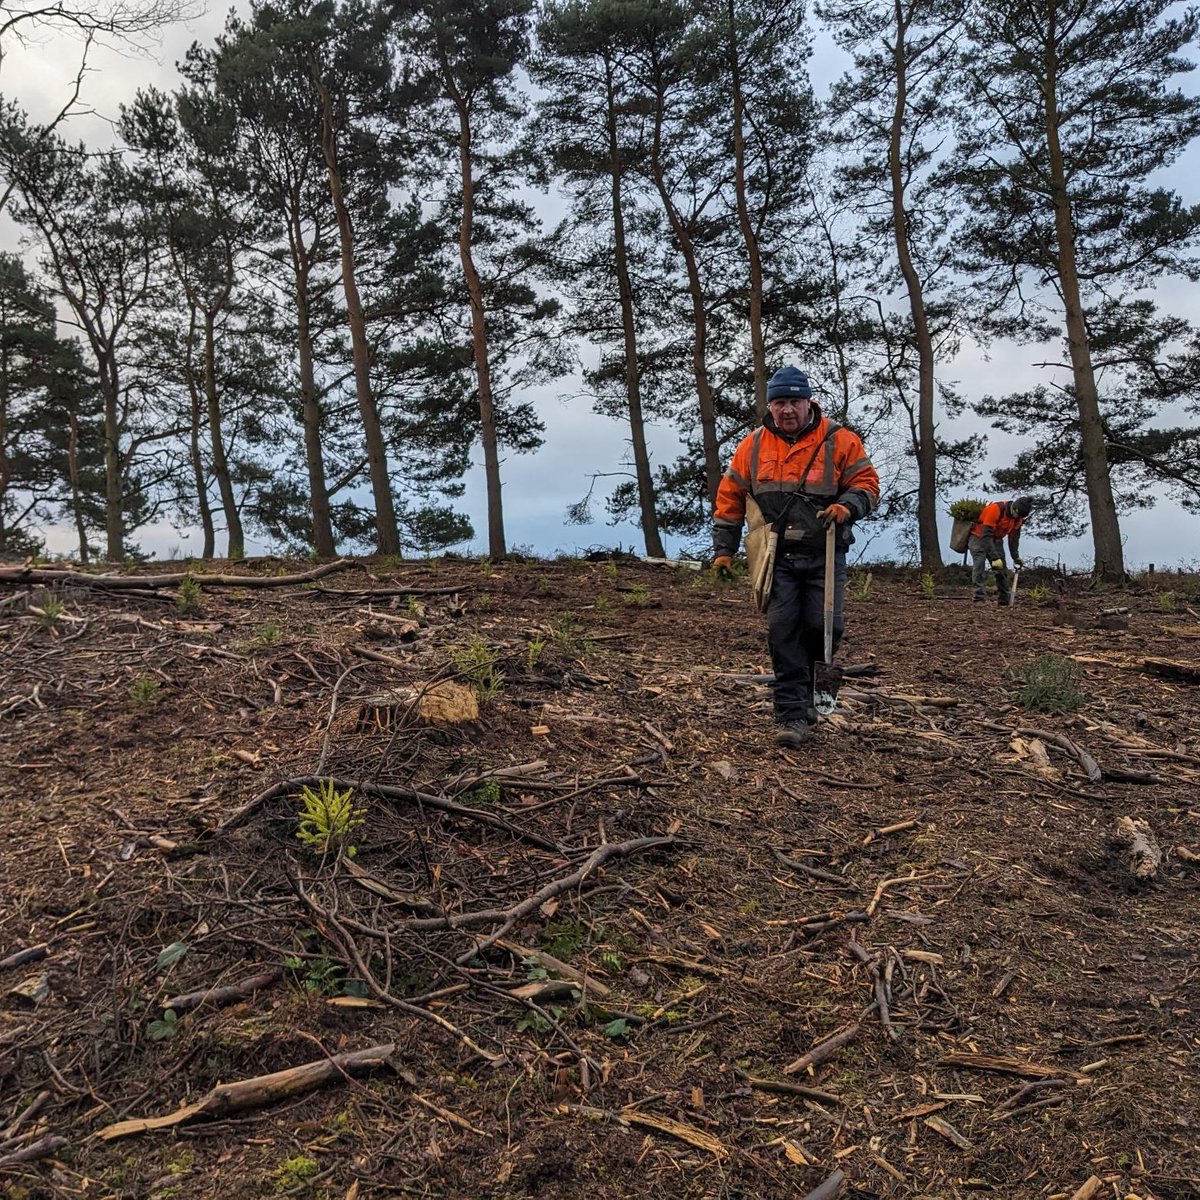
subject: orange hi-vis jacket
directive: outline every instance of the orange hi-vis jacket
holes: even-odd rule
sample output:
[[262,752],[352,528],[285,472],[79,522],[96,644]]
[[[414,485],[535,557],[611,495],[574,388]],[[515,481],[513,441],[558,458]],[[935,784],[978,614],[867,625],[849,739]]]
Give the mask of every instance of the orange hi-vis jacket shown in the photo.
[[1010,547],[1016,554],[1016,544],[1019,532],[1025,519],[1012,513],[1008,502],[994,501],[987,504],[983,509],[978,520],[971,530],[970,537],[985,541],[984,550],[997,555],[1000,551],[1000,543],[1007,535],[1010,539]]
[[839,528],[839,543],[846,546],[853,540],[848,525],[872,512],[879,503],[879,478],[858,434],[825,418],[816,404],[812,404],[814,418],[794,443],[763,425],[742,439],[719,485],[714,509],[713,528],[714,556],[735,554],[745,516],[747,495],[752,495],[770,524],[786,514],[785,543],[817,547],[824,542],[824,532],[814,513],[834,502],[848,507],[852,521]]

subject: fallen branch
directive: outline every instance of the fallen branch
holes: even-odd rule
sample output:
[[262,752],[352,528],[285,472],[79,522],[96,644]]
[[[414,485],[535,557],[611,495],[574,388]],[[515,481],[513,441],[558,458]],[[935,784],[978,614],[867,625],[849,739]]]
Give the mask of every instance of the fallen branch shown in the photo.
[[929,1116],[923,1123],[958,1148],[970,1153],[974,1153],[974,1145],[967,1139],[951,1124],[939,1116]]
[[[443,797],[402,787],[352,779],[334,778],[331,783],[339,790],[350,789],[383,798],[409,801],[491,826],[547,851],[558,853],[560,849],[555,843],[523,829],[489,812],[462,805]],[[308,775],[285,780],[272,786],[259,794],[212,829],[210,836],[219,837],[241,824],[272,800],[282,796],[298,792],[305,786],[316,788],[327,783],[327,777]]]
[[837,884],[843,887],[854,888],[853,882],[842,876],[813,867],[807,865],[784,855],[779,850],[773,850],[774,855],[779,862],[790,869],[806,875],[810,877]]
[[1078,1083],[1091,1081],[1088,1076],[1061,1066],[1041,1064],[1004,1056],[995,1056],[964,1052],[953,1052],[938,1058],[938,1065],[959,1067],[1014,1075],[1033,1078],[1068,1078]]
[[521,945],[503,938],[496,938],[493,944],[509,951],[521,959],[532,959],[540,964],[545,969],[577,983],[581,988],[585,988],[596,996],[602,999],[612,995],[612,990],[590,973],[583,972],[542,950]]
[[346,959],[353,964],[361,979],[378,1000],[404,1013],[435,1024],[456,1038],[472,1052],[494,1066],[504,1061],[504,1055],[490,1053],[477,1044],[468,1034],[438,1013],[396,997],[379,984],[359,949],[352,935],[332,912],[325,910],[309,896],[298,878],[288,870],[289,877],[299,898],[317,920],[319,929],[341,952]]
[[994,1112],[998,1114],[1017,1108],[1031,1096],[1051,1088],[1065,1088],[1070,1086],[1069,1081],[1060,1077],[1039,1079],[1022,1085],[1012,1094],[996,1105]]
[[865,847],[879,838],[916,827],[919,823],[917,819],[908,819],[884,826],[878,827],[870,831],[864,838],[862,843]]
[[303,573],[282,576],[209,574],[190,572],[143,576],[94,574],[66,569],[34,568],[0,568],[0,583],[13,585],[32,584],[48,585],[69,584],[104,590],[157,589],[177,588],[186,580],[192,580],[204,587],[276,588],[306,583],[359,565],[352,559],[340,559]]
[[163,1009],[170,1009],[179,1012],[187,1011],[204,1005],[219,1006],[246,999],[258,991],[271,985],[281,978],[284,970],[280,967],[274,967],[235,984],[203,989],[175,996],[161,1002]]
[[451,915],[445,918],[414,919],[404,923],[405,928],[422,930],[452,928],[502,921],[501,928],[469,951],[463,961],[487,949],[507,933],[519,920],[540,908],[547,900],[579,886],[584,879],[610,858],[626,856],[646,850],[675,845],[675,838],[666,836],[631,839],[622,843],[606,843],[596,848],[583,865],[569,876],[551,882],[530,897],[507,910],[496,909]]
[[893,885],[921,880],[929,877],[929,873],[919,874],[914,869],[907,876],[887,878],[880,881],[876,888],[872,898],[865,909],[868,916],[873,915],[883,897],[884,893]]
[[735,1068],[734,1073],[752,1089],[775,1094],[793,1095],[823,1103],[840,1105],[846,1103],[843,1098],[835,1094],[819,1089],[783,1081],[779,1081],[751,1076],[739,1068]]
[[49,943],[40,943],[15,952],[0,960],[0,970],[6,969],[38,961],[46,956],[49,950]]
[[37,1161],[49,1156],[68,1144],[68,1138],[54,1135],[48,1135],[21,1149],[0,1157],[0,1169]]
[[0,1137],[6,1141],[15,1137],[18,1133],[21,1127],[37,1115],[42,1110],[52,1097],[51,1091],[43,1090],[22,1110],[4,1130],[0,1132]]
[[851,940],[848,944],[851,951],[860,962],[867,967],[868,974],[871,978],[875,1001],[883,1027],[889,1039],[895,1041],[899,1040],[900,1034],[891,1020],[890,1010],[891,996],[891,979],[896,961],[895,951],[890,947],[883,951],[872,955],[857,941]]
[[462,584],[428,588],[406,587],[388,587],[364,589],[339,589],[325,588],[313,589],[311,594],[316,595],[361,598],[380,598],[404,596],[430,596],[451,595],[470,590],[470,585]]
[[111,1124],[98,1131],[97,1136],[106,1141],[129,1135],[171,1127],[202,1117],[219,1117],[247,1109],[258,1108],[314,1090],[328,1083],[372,1070],[385,1063],[396,1047],[393,1043],[385,1043],[360,1050],[347,1052],[273,1073],[216,1086],[197,1101],[164,1116],[132,1119]]
[[783,1073],[789,1075],[798,1073],[812,1066],[819,1065],[857,1037],[860,1027],[858,1023],[853,1023],[816,1045],[809,1051],[784,1068]]

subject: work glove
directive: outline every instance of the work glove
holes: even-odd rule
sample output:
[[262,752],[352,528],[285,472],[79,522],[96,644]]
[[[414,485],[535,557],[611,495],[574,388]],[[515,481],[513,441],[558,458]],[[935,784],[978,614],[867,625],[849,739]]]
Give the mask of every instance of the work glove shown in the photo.
[[992,560],[990,565],[994,571],[1003,571],[1005,566],[1003,559],[997,558]]
[[822,521],[827,527],[835,523],[839,526],[846,524],[852,517],[848,507],[839,503],[833,503],[817,512],[816,516],[818,520]]
[[729,579],[732,575],[732,557],[728,555],[720,555],[714,558],[711,567],[711,572],[713,576],[719,579]]
[[1019,570],[1023,569],[1024,564],[1022,559],[1014,556],[1013,563],[1015,569]]

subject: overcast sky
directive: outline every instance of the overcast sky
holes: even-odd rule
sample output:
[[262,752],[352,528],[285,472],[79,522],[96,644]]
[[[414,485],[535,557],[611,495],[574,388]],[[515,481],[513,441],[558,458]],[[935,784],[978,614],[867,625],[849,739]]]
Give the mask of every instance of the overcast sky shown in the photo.
[[[637,526],[606,524],[602,492],[607,480],[599,480],[592,526],[566,525],[565,509],[586,494],[592,472],[618,472],[628,455],[628,429],[616,421],[594,415],[568,379],[552,387],[537,389],[533,397],[546,426],[545,444],[537,454],[509,457],[502,466],[506,534],[510,548],[529,547],[542,555],[598,546],[643,549]],[[164,29],[157,43],[136,50],[93,47],[82,97],[89,111],[72,118],[66,136],[98,145],[111,143],[119,105],[131,100],[139,87],[154,85],[169,91],[178,83],[174,65],[195,39],[208,44],[224,24],[226,8],[195,9],[200,15]],[[15,99],[35,117],[45,119],[60,108],[78,71],[80,43],[67,35],[47,35],[22,48],[6,46],[0,76],[0,93]],[[1033,366],[1048,357],[1046,347],[1000,343],[983,352],[969,344],[941,372],[969,400],[1048,380],[1048,373]],[[1128,566],[1191,564],[1200,562],[1200,516],[1181,515],[1172,504],[1121,517]],[[1091,563],[1091,535],[1051,543],[1036,538],[1036,518],[1030,522],[1022,546],[1024,556],[1073,566]],[[199,550],[199,535],[160,525],[134,535],[144,550],[171,557]],[[468,476],[466,497],[460,503],[480,535],[471,551],[486,549],[486,502],[481,465]],[[810,67],[817,94],[824,95],[845,60],[827,38],[820,37]],[[1195,286],[1172,279],[1159,292],[1164,309],[1200,320]],[[1163,179],[1194,204],[1196,179],[1200,177],[1200,148],[1194,147]],[[1022,441],[989,428],[984,473],[1010,461]],[[652,453],[659,464],[674,460],[679,443],[670,428],[658,427],[649,432]],[[75,543],[70,530],[45,530],[50,551],[72,552]],[[890,537],[873,540],[867,553],[886,558],[897,553]],[[967,417],[945,427],[951,437],[979,429],[978,419]],[[0,245],[14,247],[18,234],[6,219],[0,223]],[[1188,91],[1200,91],[1200,80],[1195,75],[1185,81]],[[249,554],[271,549],[248,539]],[[559,210],[551,198],[546,205],[551,222]],[[987,488],[962,488],[962,494],[983,494]],[[680,541],[669,542],[670,553],[682,548]],[[942,517],[944,538],[950,521]]]

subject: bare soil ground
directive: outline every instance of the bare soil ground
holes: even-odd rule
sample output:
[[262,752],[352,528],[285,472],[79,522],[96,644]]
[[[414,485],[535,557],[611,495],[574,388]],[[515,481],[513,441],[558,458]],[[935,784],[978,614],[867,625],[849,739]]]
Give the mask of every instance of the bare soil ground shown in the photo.
[[[180,612],[177,589],[55,587],[60,613],[42,588],[0,586],[0,1165],[0,1195],[31,1197],[720,1197],[857,1197],[1198,1197],[1200,1186],[1200,714],[1195,683],[1150,673],[1145,658],[1200,661],[1200,604],[1194,579],[1098,595],[1073,582],[1022,593],[1015,609],[973,605],[957,576],[929,591],[900,573],[852,582],[843,663],[871,671],[848,679],[838,712],[803,751],[780,751],[772,739],[764,632],[742,586],[636,561],[487,562],[450,558],[429,563],[365,564],[278,590],[201,584],[198,612]],[[166,1116],[222,1085],[333,1058],[314,1090],[260,1094],[155,1130],[99,1137],[121,1121]],[[297,837],[300,778],[353,782],[360,823],[324,854]],[[1018,679],[1045,652],[1073,657],[1087,703],[1067,715],[1021,708]],[[431,725],[412,698],[450,675],[488,690],[475,720]],[[1166,853],[1154,880],[1135,880],[1112,833],[1121,815],[1146,820]],[[786,1072],[807,1051],[842,1030],[848,1040],[816,1066]],[[204,568],[266,576],[307,567],[269,562]],[[232,984],[236,993],[164,1009],[165,999]],[[362,1072],[338,1056],[379,1045],[382,1064]],[[1098,628],[1101,608],[1128,606],[1128,629]]]

